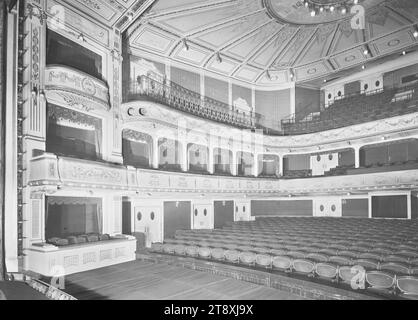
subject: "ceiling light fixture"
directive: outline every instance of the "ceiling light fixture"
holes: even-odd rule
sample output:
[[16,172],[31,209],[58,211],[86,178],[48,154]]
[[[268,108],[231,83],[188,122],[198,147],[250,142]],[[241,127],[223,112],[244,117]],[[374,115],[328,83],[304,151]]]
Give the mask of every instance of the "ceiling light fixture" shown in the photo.
[[329,3],[323,3],[326,1],[311,0],[303,0],[303,4],[304,4],[303,8],[307,9],[311,16],[314,17],[324,13],[324,12],[333,13],[344,15],[348,14],[351,10],[351,8],[360,2],[357,0],[347,0],[341,1],[343,0],[333,1],[327,1]]
[[127,16],[128,16],[128,20],[131,21],[132,21],[134,16],[132,12],[129,12]]
[[219,52],[217,52],[216,55],[216,59],[218,63],[222,63],[222,58]]
[[418,38],[418,30],[415,30],[413,34],[414,37],[417,38]]
[[183,42],[183,46],[186,51],[189,51],[189,46],[186,39],[183,39],[182,42]]

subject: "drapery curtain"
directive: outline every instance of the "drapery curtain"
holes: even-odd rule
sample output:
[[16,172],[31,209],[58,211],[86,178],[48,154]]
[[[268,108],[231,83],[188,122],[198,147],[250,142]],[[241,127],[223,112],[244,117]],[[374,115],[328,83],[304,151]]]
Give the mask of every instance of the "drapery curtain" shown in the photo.
[[208,163],[208,152],[209,154],[208,148],[202,145],[193,144],[189,144],[188,147],[188,156],[189,170],[194,171],[207,171]]
[[53,237],[65,238],[72,235],[77,235],[93,233],[102,233],[103,227],[102,200],[98,198],[52,197],[47,197],[45,215],[45,229],[46,239]]
[[152,145],[152,137],[146,134],[130,130],[123,130],[123,154],[125,165],[130,165],[136,167],[150,167],[151,165],[152,154],[153,150]]
[[100,157],[101,153],[102,128],[101,120],[79,112],[54,105],[48,103],[47,132],[47,139],[46,144],[47,152],[55,153],[59,155],[70,156],[75,156],[84,159],[88,159],[95,160]]

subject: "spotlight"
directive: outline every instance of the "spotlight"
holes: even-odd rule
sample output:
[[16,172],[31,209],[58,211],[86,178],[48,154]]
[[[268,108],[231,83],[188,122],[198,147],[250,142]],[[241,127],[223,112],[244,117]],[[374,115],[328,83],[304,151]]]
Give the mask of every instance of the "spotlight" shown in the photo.
[[365,49],[363,53],[365,53],[363,54],[367,56],[369,54],[369,50],[367,49]]
[[347,10],[344,6],[341,10],[341,14],[345,15],[347,12]]
[[85,42],[86,41],[84,35],[82,33],[78,36],[78,40],[82,41],[80,42]]
[[335,8],[336,7],[332,6],[330,8],[330,12],[334,12]]
[[406,55],[406,51],[404,51],[403,50],[402,55]]
[[354,0],[354,4],[357,5],[358,4],[358,0]]
[[312,18],[313,17],[317,14],[316,13],[315,10],[312,10],[310,14]]
[[418,38],[418,30],[416,30],[415,32],[414,30],[413,36],[416,38]]
[[132,21],[133,20],[133,16],[134,16],[132,12],[130,12],[129,11],[128,16],[129,21]]
[[322,13],[324,10],[324,8],[322,7],[320,7],[319,11]]
[[365,65],[361,65],[363,66],[361,67],[363,70],[367,68],[366,67]]

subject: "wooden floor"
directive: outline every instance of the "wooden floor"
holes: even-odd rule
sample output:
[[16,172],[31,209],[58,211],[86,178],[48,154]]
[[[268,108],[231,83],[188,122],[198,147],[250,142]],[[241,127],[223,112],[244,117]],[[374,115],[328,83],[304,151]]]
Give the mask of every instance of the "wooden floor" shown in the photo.
[[301,300],[301,297],[274,289],[224,277],[164,264],[157,264],[150,262],[135,261],[133,262],[109,267],[72,275],[66,277],[66,292],[81,300],[98,299],[125,300],[231,300]]
[[42,294],[36,291],[29,286],[25,283],[21,282],[0,282],[0,300],[47,300],[47,298]]

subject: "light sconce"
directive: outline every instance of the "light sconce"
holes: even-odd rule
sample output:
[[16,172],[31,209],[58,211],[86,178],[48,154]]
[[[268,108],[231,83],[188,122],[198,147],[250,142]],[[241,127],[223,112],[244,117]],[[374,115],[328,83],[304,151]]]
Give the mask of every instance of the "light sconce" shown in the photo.
[[129,12],[127,16],[128,16],[129,21],[132,21],[133,20],[133,16],[134,16],[132,12]]
[[81,32],[78,37],[78,40],[82,42],[85,42],[86,40],[83,34]]

